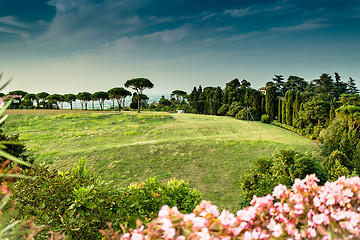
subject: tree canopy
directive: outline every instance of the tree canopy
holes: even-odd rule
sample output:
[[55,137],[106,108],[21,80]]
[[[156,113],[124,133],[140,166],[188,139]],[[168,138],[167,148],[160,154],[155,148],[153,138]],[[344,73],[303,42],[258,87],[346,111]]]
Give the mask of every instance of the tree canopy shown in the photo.
[[[133,79],[127,80],[127,82],[123,85],[127,88],[130,88],[136,91],[137,93],[137,95],[142,95],[143,90],[148,89],[150,89],[154,87],[154,85],[149,79],[145,78],[135,78]],[[138,112],[140,112],[140,98],[138,98]]]

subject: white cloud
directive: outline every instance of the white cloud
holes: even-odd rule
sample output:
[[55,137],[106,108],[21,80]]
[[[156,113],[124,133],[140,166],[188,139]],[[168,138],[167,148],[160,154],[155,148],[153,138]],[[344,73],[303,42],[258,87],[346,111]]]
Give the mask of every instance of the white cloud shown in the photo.
[[24,39],[29,39],[30,35],[27,33],[23,31],[17,30],[11,28],[5,27],[0,27],[0,32],[8,33],[10,34],[17,35],[23,38]]
[[279,27],[269,28],[270,31],[277,32],[285,32],[300,31],[304,31],[318,29],[325,28],[329,26],[329,24],[317,22],[316,21],[314,22],[308,21],[310,22],[305,22],[300,24],[289,26],[285,26]]
[[224,13],[225,15],[229,15],[233,17],[242,17],[253,14],[250,11],[250,7],[243,9],[239,9],[225,10]]
[[181,41],[186,35],[186,31],[184,27],[180,27],[182,28],[174,29],[167,29],[163,31],[156,32],[152,34],[145,35],[144,38],[148,39],[153,40],[161,39],[164,43],[171,43]]
[[31,26],[29,24],[19,21],[16,17],[12,16],[8,16],[4,17],[0,17],[0,23],[3,24],[10,26],[24,28],[30,28]]

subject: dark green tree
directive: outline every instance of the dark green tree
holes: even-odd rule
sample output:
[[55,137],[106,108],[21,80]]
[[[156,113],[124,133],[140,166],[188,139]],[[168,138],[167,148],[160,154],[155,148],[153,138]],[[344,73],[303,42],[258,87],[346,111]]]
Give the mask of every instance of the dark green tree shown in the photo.
[[303,92],[306,87],[308,84],[303,78],[296,76],[289,76],[287,80],[284,84],[283,91],[286,93],[288,90],[297,91]]
[[184,96],[188,94],[184,91],[180,90],[174,90],[173,92],[172,90],[171,97],[174,97],[176,100],[177,104],[179,104],[184,100]]
[[350,77],[347,86],[348,84],[348,92],[351,94],[359,93],[359,89],[358,91],[355,81],[355,80]]
[[[136,91],[137,95],[139,95],[141,96],[143,91],[146,89],[150,89],[154,87],[154,85],[149,79],[143,78],[133,78],[135,79],[126,80],[128,81],[124,84],[126,88],[130,88]],[[138,98],[138,113],[140,113],[140,98]]]
[[36,97],[40,102],[42,99],[43,105],[44,110],[45,108],[46,98],[49,94],[45,92],[40,92],[42,93],[38,93],[37,92]]
[[266,106],[265,107],[266,109],[266,113],[271,119],[275,119],[276,113],[276,107],[277,95],[276,90],[277,90],[276,86],[271,86],[266,89],[265,102]]
[[292,120],[293,108],[294,96],[294,92],[292,90],[288,90],[285,95],[285,123],[288,125],[292,125]]
[[116,100],[118,104],[118,110],[120,111],[122,107],[125,107],[125,101],[126,97],[131,96],[131,92],[121,87],[116,87],[118,88],[113,88],[108,91],[109,97]]
[[72,111],[73,107],[73,102],[77,101],[76,100],[76,96],[77,95],[73,94],[69,93],[71,94],[66,94],[64,95],[65,99],[65,101],[69,103],[70,104],[70,108]]
[[99,103],[101,111],[105,110],[104,109],[104,104],[105,100],[108,100],[109,98],[109,96],[107,92],[102,91],[98,91],[93,94],[94,97]]

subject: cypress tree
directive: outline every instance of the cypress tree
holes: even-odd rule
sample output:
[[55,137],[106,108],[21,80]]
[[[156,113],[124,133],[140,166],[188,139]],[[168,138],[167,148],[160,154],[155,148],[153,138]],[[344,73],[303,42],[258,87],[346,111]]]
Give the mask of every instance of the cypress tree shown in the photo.
[[271,119],[275,119],[276,111],[276,88],[275,86],[271,86],[266,89],[265,104],[266,104],[265,109],[266,107],[266,113]]
[[265,114],[265,98],[262,98],[261,103],[261,110],[262,114]]
[[292,118],[293,108],[294,96],[294,92],[292,90],[288,90],[286,93],[285,97],[286,99],[286,110],[285,108],[286,114],[286,124],[288,125],[292,125]]
[[331,101],[330,106],[330,108],[329,119],[330,120],[329,124],[334,120],[336,116],[335,109],[335,105],[334,101],[336,101],[335,98]]
[[293,112],[293,116],[292,125],[294,126],[296,121],[298,118],[298,112],[300,111],[301,99],[300,93],[299,90],[296,94],[294,105]]
[[282,102],[282,111],[281,118],[281,122],[285,124],[286,122],[286,98],[284,98],[284,100]]
[[281,124],[282,122],[282,118],[281,120],[282,114],[282,101],[279,97],[278,102],[278,120]]

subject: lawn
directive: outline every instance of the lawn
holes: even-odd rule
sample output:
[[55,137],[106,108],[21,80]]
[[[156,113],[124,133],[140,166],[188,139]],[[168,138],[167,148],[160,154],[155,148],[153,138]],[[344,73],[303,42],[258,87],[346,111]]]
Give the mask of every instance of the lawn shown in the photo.
[[315,152],[318,147],[318,143],[272,125],[238,120],[230,117],[212,116],[188,114],[173,114],[158,112],[145,112],[138,114],[134,112],[61,112],[61,111],[42,114],[24,111],[14,116],[12,111],[7,111],[10,115],[3,127],[7,134],[18,133],[37,163],[45,163],[54,168],[64,171],[70,170],[74,163],[82,157],[86,159],[89,166],[105,180],[112,180],[115,184],[126,185],[135,181],[142,181],[151,176],[157,175],[165,180],[172,178],[183,179],[188,182],[202,193],[204,199],[211,200],[214,204],[234,210],[238,208],[240,191],[239,186],[239,179],[245,171],[249,171],[253,159],[271,155],[281,148],[289,148],[297,149],[303,152]]

